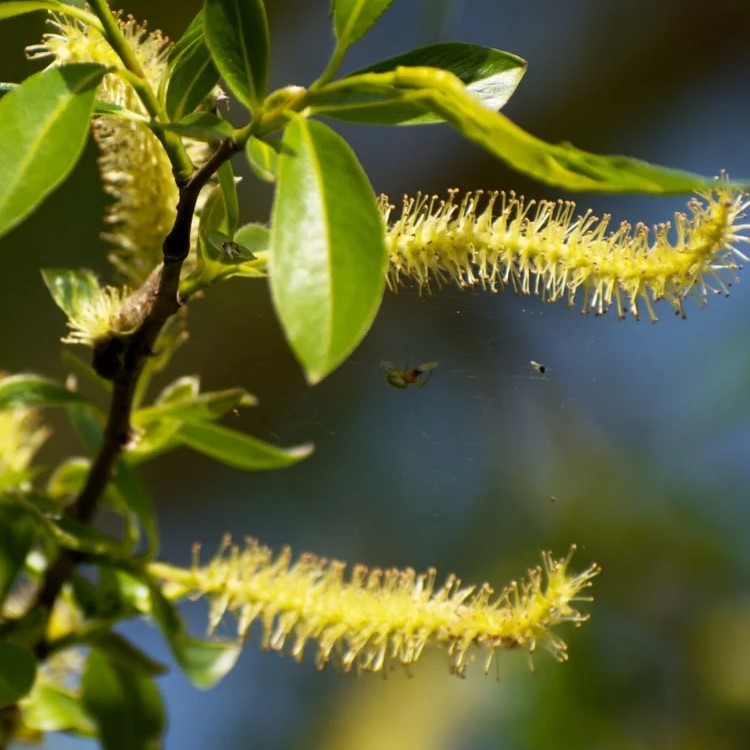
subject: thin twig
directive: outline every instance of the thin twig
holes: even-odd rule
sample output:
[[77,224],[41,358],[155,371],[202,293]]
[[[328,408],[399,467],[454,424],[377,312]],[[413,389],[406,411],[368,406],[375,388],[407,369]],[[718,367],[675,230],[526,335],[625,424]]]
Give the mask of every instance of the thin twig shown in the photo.
[[[190,248],[190,228],[199,193],[220,166],[239,150],[233,140],[229,138],[223,141],[212,157],[191,176],[180,188],[175,222],[163,245],[163,263],[128,300],[129,314],[137,317],[135,331],[125,336],[114,336],[94,351],[94,368],[102,375],[113,381],[113,391],[101,447],[89,471],[85,485],[67,513],[70,517],[85,524],[91,521],[103,492],[111,478],[120,455],[132,437],[131,414],[136,387],[146,361],[152,355],[157,338],[168,319],[178,312],[182,304],[178,292],[181,269]],[[33,606],[51,610],[62,588],[81,559],[80,553],[62,549],[47,570]],[[47,653],[46,643],[42,639],[37,645],[36,652],[41,657]]]

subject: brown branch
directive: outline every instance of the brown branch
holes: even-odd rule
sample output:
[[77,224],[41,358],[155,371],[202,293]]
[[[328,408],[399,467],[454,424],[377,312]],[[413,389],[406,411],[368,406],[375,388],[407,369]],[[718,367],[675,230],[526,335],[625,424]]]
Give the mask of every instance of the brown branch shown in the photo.
[[[163,245],[163,262],[125,302],[121,316],[132,332],[126,335],[114,335],[95,346],[93,366],[100,375],[113,381],[113,391],[101,447],[88,473],[85,485],[67,513],[72,518],[85,524],[91,521],[103,492],[112,476],[119,458],[132,436],[131,415],[135,391],[146,361],[152,355],[155,343],[167,320],[180,309],[179,286],[181,270],[190,248],[190,229],[199,193],[220,166],[239,150],[232,139],[225,139],[207,162],[197,170],[180,188],[175,222]],[[63,586],[81,559],[80,554],[63,549],[47,569],[33,606],[51,610]],[[36,653],[42,658],[46,653],[46,643],[42,640],[37,644]]]

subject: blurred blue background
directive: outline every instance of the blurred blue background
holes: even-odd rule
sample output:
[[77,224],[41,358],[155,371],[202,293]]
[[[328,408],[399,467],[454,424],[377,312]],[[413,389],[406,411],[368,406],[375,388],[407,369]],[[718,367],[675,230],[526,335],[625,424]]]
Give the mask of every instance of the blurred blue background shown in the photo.
[[[525,654],[500,654],[499,681],[482,675],[479,659],[463,681],[450,676],[444,653],[429,654],[407,675],[397,668],[387,678],[336,674],[258,650],[256,634],[231,675],[215,690],[200,693],[176,670],[161,681],[171,718],[166,748],[388,748],[392,750],[683,749],[746,750],[750,745],[750,514],[750,352],[747,345],[750,285],[737,284],[730,299],[714,298],[703,311],[689,302],[685,322],[661,304],[659,324],[582,316],[575,310],[509,294],[494,296],[447,290],[428,296],[407,290],[387,296],[373,329],[348,362],[317,388],[307,387],[275,320],[264,282],[235,281],[214,290],[190,310],[191,339],[175,358],[169,376],[201,372],[206,390],[241,385],[259,396],[260,406],[230,423],[284,444],[313,440],[316,454],[288,472],[247,475],[181,451],[146,467],[143,474],[159,506],[165,558],[186,564],[195,539],[211,550],[225,531],[367,565],[428,567],[501,586],[538,562],[541,548],[563,554],[576,541],[576,564],[601,563],[589,624],[564,632],[572,659],[562,665],[539,653],[530,672]],[[750,178],[750,5],[747,0],[581,1],[397,0],[374,31],[352,51],[347,70],[437,39],[458,40],[504,48],[529,60],[529,72],[504,112],[526,129],[551,141],[566,140],[593,151],[624,153],[703,173]],[[2,240],[3,369],[66,376],[59,356],[65,324],[42,288],[39,266],[87,266],[106,276],[105,248],[97,236],[105,200],[99,188],[93,147],[72,177],[27,223]],[[445,127],[396,129],[335,126],[350,139],[377,190],[398,203],[403,192],[501,188],[551,198],[559,195],[512,173]],[[269,1],[273,46],[272,85],[308,84],[323,67],[332,46],[327,0]],[[651,225],[684,208],[685,199],[580,195],[579,205]],[[43,32],[42,18],[30,16],[0,25],[0,79],[17,81],[31,69],[21,52]],[[198,7],[198,2],[132,1],[126,10],[176,39]],[[388,386],[378,366],[383,358],[410,365],[431,359],[441,362],[427,388],[398,391]],[[240,188],[245,221],[265,221],[272,191],[247,176]],[[168,659],[156,630],[142,624],[127,631],[154,655]],[[57,443],[44,454],[49,463],[80,449],[60,423]],[[185,608],[195,633],[205,628],[205,608],[194,604]],[[86,746],[54,736],[45,748]],[[532,359],[547,365],[543,378],[529,365]]]

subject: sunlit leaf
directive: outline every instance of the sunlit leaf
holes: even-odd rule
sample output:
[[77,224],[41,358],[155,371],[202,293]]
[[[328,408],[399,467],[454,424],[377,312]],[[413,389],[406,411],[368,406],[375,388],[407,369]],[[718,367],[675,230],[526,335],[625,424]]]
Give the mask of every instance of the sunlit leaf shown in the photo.
[[337,38],[344,44],[350,44],[362,37],[373,25],[391,4],[394,0],[334,0],[333,7],[334,27]]
[[32,374],[17,374],[0,379],[0,410],[22,407],[64,406],[71,404],[87,404],[87,399],[82,395],[46,378]]
[[213,62],[208,48],[205,42],[202,12],[199,12],[182,37],[175,45],[170,56],[169,80],[166,93],[165,102],[168,116],[172,120],[179,120],[185,115],[192,112],[211,92],[218,82],[219,74]]
[[245,151],[250,165],[257,178],[267,182],[274,182],[276,178],[277,164],[277,153],[275,148],[267,142],[254,137],[252,137],[248,140]]
[[371,186],[355,155],[343,139],[322,123],[296,118],[286,129],[279,159],[278,182],[272,220],[270,266],[271,289],[274,303],[286,335],[310,382],[315,384],[338,366],[360,342],[374,319],[384,291],[386,259],[383,224]]
[[[514,92],[526,71],[527,64],[525,60],[509,52],[471,44],[451,42],[428,45],[365,67],[348,75],[350,79],[370,73],[383,73],[405,66],[438,68],[452,73],[465,85],[467,91],[489,109],[498,110],[502,108]],[[364,86],[360,89],[337,94],[334,87],[327,102],[316,103],[312,109],[333,118],[372,124],[425,124],[443,122],[443,117],[420,104],[405,102],[397,90],[388,87],[379,90]]]
[[253,471],[284,468],[293,465],[311,454],[313,449],[312,444],[305,444],[290,448],[280,448],[235,430],[211,423],[184,423],[175,434],[179,441],[190,448],[236,468]]
[[232,93],[250,110],[254,110],[265,95],[268,80],[269,42],[265,8],[262,0],[204,0],[204,25],[205,39],[217,68]]
[[34,11],[43,10],[59,11],[64,10],[64,4],[55,0],[5,0],[0,6],[0,20],[2,20]]
[[69,732],[84,736],[94,736],[95,728],[91,719],[83,708],[80,697],[62,686],[48,683],[36,684],[24,704],[23,720],[26,727],[44,732]]
[[4,234],[30,214],[69,174],[79,159],[88,136],[89,120],[93,110],[97,87],[106,70],[103,66],[86,63],[51,67],[32,75],[21,84],[0,99],[0,235]]

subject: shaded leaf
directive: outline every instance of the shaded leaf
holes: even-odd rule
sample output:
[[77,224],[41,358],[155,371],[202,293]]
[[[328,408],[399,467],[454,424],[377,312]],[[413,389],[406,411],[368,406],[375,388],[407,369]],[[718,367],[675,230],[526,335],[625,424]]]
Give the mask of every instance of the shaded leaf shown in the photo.
[[89,653],[82,679],[83,704],[97,725],[104,750],[132,750],[136,748],[158,748],[165,725],[164,711],[161,696],[151,677],[137,668],[125,665],[121,660],[113,658],[101,650],[95,648]]
[[0,99],[0,235],[4,234],[30,214],[70,173],[81,155],[88,135],[89,120],[93,110],[97,87],[106,70],[102,65],[82,64],[49,67],[33,75]]
[[272,220],[270,263],[271,296],[287,337],[311,384],[320,381],[344,360],[359,343],[371,325],[381,301],[385,282],[386,257],[383,222],[370,184],[356,157],[344,140],[322,123],[295,118],[284,134],[278,169],[278,182]]
[[276,178],[277,164],[277,153],[275,148],[267,142],[251,136],[248,140],[245,151],[250,165],[257,178],[267,182],[274,182]]
[[191,637],[186,631],[183,623],[173,605],[164,597],[156,584],[151,582],[149,587],[151,594],[151,614],[165,637],[177,662],[190,681],[199,688],[207,689],[219,682],[234,666],[241,652],[241,644],[234,641],[226,643],[215,641],[205,641]]
[[32,651],[9,642],[0,641],[0,687],[0,709],[14,704],[30,691],[33,685],[36,674],[36,660]]
[[8,503],[1,503],[0,508],[0,608],[5,600],[17,576],[23,569],[25,560],[34,543],[36,527],[31,517],[18,506]]

